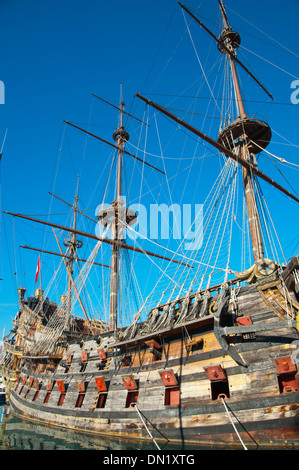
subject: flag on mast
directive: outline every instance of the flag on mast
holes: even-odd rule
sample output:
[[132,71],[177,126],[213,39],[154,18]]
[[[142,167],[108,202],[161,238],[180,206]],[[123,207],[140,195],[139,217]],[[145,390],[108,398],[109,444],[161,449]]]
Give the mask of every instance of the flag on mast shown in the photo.
[[39,275],[40,271],[40,256],[39,256],[36,270],[35,279],[35,284],[38,280]]

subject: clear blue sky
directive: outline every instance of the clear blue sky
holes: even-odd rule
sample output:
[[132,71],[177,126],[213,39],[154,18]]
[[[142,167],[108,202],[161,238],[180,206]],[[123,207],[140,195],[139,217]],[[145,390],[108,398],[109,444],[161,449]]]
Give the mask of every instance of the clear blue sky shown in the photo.
[[[75,122],[105,138],[110,140],[117,117],[112,111],[91,98],[92,92],[117,104],[121,81],[127,106],[141,118],[144,107],[133,99],[135,92],[170,94],[180,94],[201,73],[188,36],[180,41],[186,28],[180,7],[175,0],[141,2],[136,0],[105,2],[101,0],[42,0],[38,1],[0,0],[0,78],[5,84],[5,104],[0,104],[0,143],[8,128],[1,166],[1,210],[47,216],[49,209],[49,191],[53,191],[70,202],[74,196],[77,173],[83,174],[81,190],[86,207],[97,206],[96,198],[91,201],[86,195],[94,190],[96,182],[93,178],[102,168],[98,147],[90,143],[88,168],[83,171],[85,141],[67,129],[68,160],[61,162],[57,179],[56,172],[64,119]],[[249,3],[235,0],[226,0],[227,12],[233,25],[242,36],[242,45],[266,58],[267,62],[243,49],[242,56],[274,96],[276,104],[266,106],[267,96],[250,80],[244,79],[244,91],[255,103],[248,103],[251,113],[256,110],[259,117],[264,118],[274,130],[297,146],[289,146],[275,133],[269,151],[298,165],[298,125],[299,107],[290,103],[291,83],[299,74],[299,60],[243,20],[245,18],[299,56],[298,34],[299,0],[253,0]],[[15,234],[11,216],[1,215],[0,313],[0,331],[8,330],[17,310],[16,282],[24,283],[23,271],[26,272],[28,294],[33,292],[37,254],[22,251],[18,246],[24,244],[38,247],[44,243],[44,231],[36,226],[33,234],[30,224],[15,222]],[[289,257],[298,243],[298,206],[271,188],[270,203],[275,224],[280,224],[280,237]],[[199,6],[200,18],[218,35],[219,10],[217,1],[190,0],[185,4],[194,10]],[[207,49],[208,39],[201,29],[193,26],[192,31],[202,55]],[[265,160],[260,168],[288,188],[287,184],[272,164]],[[299,193],[298,172],[295,168],[285,172],[287,179]],[[66,211],[65,206],[55,203],[55,213]],[[154,100],[167,104],[167,98],[149,96]],[[262,189],[268,189],[265,182]]]

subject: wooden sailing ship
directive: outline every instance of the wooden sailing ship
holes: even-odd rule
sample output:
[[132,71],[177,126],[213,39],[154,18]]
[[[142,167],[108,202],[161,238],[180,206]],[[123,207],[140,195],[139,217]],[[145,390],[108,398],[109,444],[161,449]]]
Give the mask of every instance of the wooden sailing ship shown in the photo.
[[[125,153],[137,158],[124,148],[130,137],[123,124],[124,102],[119,103],[120,125],[113,135],[114,143],[106,142],[117,150],[116,199],[111,205],[98,211],[97,218],[102,230],[102,237],[78,229],[76,223],[78,212],[78,192],[73,205],[74,221],[72,228],[19,214],[14,216],[64,230],[72,235],[66,244],[68,250],[64,254],[54,231],[60,251],[51,255],[61,255],[68,274],[68,288],[59,305],[51,301],[40,288],[33,297],[25,298],[25,289],[19,288],[20,310],[15,318],[13,329],[3,342],[5,352],[1,367],[12,411],[17,415],[30,420],[87,432],[132,439],[153,439],[157,446],[168,441],[181,444],[212,444],[243,447],[299,445],[299,391],[298,368],[294,346],[298,337],[297,315],[299,307],[299,257],[294,257],[286,266],[265,256],[261,219],[254,181],[259,177],[298,203],[299,199],[258,169],[255,156],[266,148],[271,139],[271,129],[266,122],[247,116],[235,66],[241,66],[271,96],[238,58],[236,52],[240,44],[240,35],[230,27],[223,3],[219,0],[224,28],[218,38],[191,12],[181,3],[181,8],[197,22],[216,41],[219,50],[228,60],[234,88],[238,117],[220,130],[216,141],[159,105],[138,94],[136,96],[150,106],[211,145],[227,158],[225,166],[235,173],[241,168],[254,264],[243,271],[231,273],[227,267],[223,282],[214,285],[191,282],[191,288],[166,300],[162,297],[149,311],[146,319],[141,321],[141,309],[136,312],[131,323],[123,328],[118,326],[119,300],[119,262],[121,250],[128,250],[167,260],[185,270],[181,282],[195,271],[193,261],[160,255],[123,242],[121,221],[127,227],[137,222],[137,214],[125,206],[122,196],[122,164]],[[96,247],[84,265],[85,270],[90,269],[102,244],[111,246],[109,321],[91,320],[86,313],[78,285],[73,276],[73,261],[78,258],[77,251],[80,246],[77,235],[97,241]],[[80,304],[85,317],[79,318],[71,313],[74,297]],[[72,126],[98,139],[103,139],[68,122]],[[108,228],[112,233],[112,238],[105,238]]]

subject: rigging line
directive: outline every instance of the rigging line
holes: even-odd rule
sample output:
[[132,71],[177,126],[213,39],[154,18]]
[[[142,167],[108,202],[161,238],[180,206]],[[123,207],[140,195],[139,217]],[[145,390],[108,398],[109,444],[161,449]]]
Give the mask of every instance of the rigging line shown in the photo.
[[[220,196],[223,186],[225,180],[227,180],[229,171],[229,161],[228,159],[222,170],[220,174],[214,184],[205,202],[204,201],[204,206],[209,205],[205,210],[206,215],[205,218],[205,228],[202,234],[202,240],[208,234],[210,221],[212,220],[213,212],[215,208],[219,201]],[[209,240],[205,245],[205,247],[201,257],[201,261],[204,259],[206,251],[209,247]],[[195,258],[197,255],[200,247],[197,248],[195,247],[191,254]],[[196,273],[197,276],[199,267]],[[214,196],[212,195],[214,191]]]
[[149,79],[151,73],[154,67],[161,49],[164,42],[169,29],[172,23],[177,7],[178,6],[174,5],[173,11],[170,17],[168,24],[164,33],[157,51],[152,64],[150,68],[144,83],[143,88],[144,89]]
[[[296,191],[284,175],[278,167],[271,157],[272,156],[280,161],[280,162],[292,164],[289,162],[287,162],[287,161],[272,154],[258,145],[259,144],[256,144],[258,147],[265,151],[265,153],[269,155],[270,160],[272,161],[276,168],[287,183],[294,192],[297,196],[298,195]],[[299,165],[294,164],[294,166],[298,166],[299,168]],[[255,142],[252,142],[251,140],[251,142],[255,144]]]
[[17,286],[19,285],[18,280],[17,270],[16,259],[16,249],[15,232],[15,217],[13,217],[13,237],[14,255],[14,274],[16,277]]
[[[155,121],[156,129],[158,140],[160,150],[162,157],[163,167],[166,174],[166,172],[165,163],[163,158],[163,154],[161,142],[156,116],[154,117]],[[171,202],[171,205],[173,205],[172,197],[168,179],[166,176],[166,180],[167,188],[169,193],[169,197]],[[178,228],[177,223],[177,219],[178,218],[174,217],[174,221],[176,226],[176,228]]]
[[[198,78],[188,86],[179,94],[178,95],[168,94],[161,94],[149,93],[149,95],[170,97],[175,98],[168,104],[170,105],[174,102],[179,98],[190,98],[194,100],[197,99],[201,99],[201,96],[198,96],[205,82],[201,77]],[[190,89],[192,89],[199,81],[200,83],[199,88],[198,88],[196,96],[184,95],[182,94],[184,93]],[[211,67],[208,72],[209,75],[217,65],[219,65],[219,69],[221,64],[223,60],[223,56],[221,55],[214,63]],[[204,98],[210,101],[213,100],[211,96]],[[217,79],[217,75],[216,73],[216,77]],[[217,99],[219,98],[214,98]],[[218,71],[219,74],[219,70]]]
[[239,202],[237,196],[236,198],[236,194],[238,190],[238,184],[239,180],[238,178],[239,172],[236,170],[235,178],[234,191],[232,202],[232,214],[231,219],[230,234],[228,246],[229,247],[228,252],[226,272],[225,281],[227,281],[227,279],[229,271],[229,267],[231,259],[232,243],[232,239],[233,225],[235,218],[234,213],[239,211],[238,210],[238,204]]
[[[227,192],[230,193],[230,200],[228,195],[225,202],[225,205],[219,225],[217,237],[218,237],[222,222],[224,214],[226,215],[226,218],[224,226],[222,230],[222,236],[220,241],[218,250],[214,264],[217,263],[222,246],[225,233],[226,233],[227,227],[229,220],[229,212],[231,215],[231,219],[230,224],[232,229],[232,222],[234,213],[233,209],[233,205],[235,200],[234,195],[235,195],[236,181],[237,174],[238,170],[238,165],[235,161],[232,165],[232,169],[230,178],[231,182],[229,184],[230,191]],[[231,239],[231,230],[228,237]],[[227,272],[227,268],[225,271]],[[212,273],[213,275],[213,270]]]
[[294,192],[297,196],[298,195],[296,191],[287,179],[282,172],[278,167],[269,154],[269,157],[272,162],[275,166],[276,168],[279,172],[286,182]]
[[[208,235],[209,230],[209,225],[213,217],[214,211],[218,203],[221,204],[220,197],[221,192],[223,192],[223,188],[224,182],[228,180],[229,172],[229,159],[224,166],[218,178],[218,186],[216,185],[217,179],[205,202],[204,207],[208,204],[208,206],[205,210],[206,215],[205,218],[205,228],[202,236],[203,240],[207,235],[209,238],[205,244],[205,247],[200,260],[203,260],[207,251],[209,248],[209,242],[212,232]],[[194,252],[194,258],[197,254],[199,249],[192,251],[192,256]],[[210,198],[210,202],[208,202]]]
[[242,216],[242,248],[241,267],[241,271],[245,270],[247,251],[248,228],[247,214],[246,207],[246,200],[244,190],[242,196],[243,201]]
[[[255,178],[252,178],[252,179],[254,186],[255,193],[257,197],[256,202],[257,209],[262,217],[259,219],[263,221],[263,224],[264,228],[263,230],[262,223],[260,223],[261,227],[261,233],[263,245],[266,252],[266,258],[269,258],[278,260],[278,256],[277,253],[273,253],[276,251],[274,247],[274,242],[269,230],[268,223],[264,210],[264,208],[261,199],[261,190],[260,186],[256,183]],[[268,252],[268,247],[270,247],[269,248],[271,252],[271,258],[269,253]],[[266,237],[268,242],[268,246],[267,248],[266,239]]]
[[[72,286],[72,291],[73,293],[73,289],[76,294],[76,296],[80,295],[82,289],[88,276],[91,269],[93,263],[100,248],[102,244],[102,240],[99,240],[95,246],[89,257],[87,261],[83,266],[83,267],[79,272],[74,282],[74,286]],[[102,236],[104,237],[108,230],[108,226],[104,231]],[[78,299],[77,297],[74,304],[74,306]]]
[[8,129],[6,128],[5,134],[4,137],[1,148],[0,153],[0,160],[1,162],[3,150],[7,134]]
[[[147,96],[161,96],[165,97],[186,98],[190,99],[207,100],[211,100],[211,97],[198,96],[186,95],[181,94],[179,95],[170,94],[154,93],[146,93]],[[272,103],[270,104],[275,105],[294,106],[292,103],[288,102],[280,102],[272,101],[274,102],[259,100],[250,100],[243,98],[242,102],[246,103],[250,103],[265,104]],[[234,99],[232,96],[231,98],[215,97],[216,100],[221,101],[234,101]],[[187,89],[192,87],[191,86],[187,88]]]
[[[280,137],[287,142],[292,146],[293,146],[297,148],[299,147],[299,145],[295,144],[280,134],[272,128],[272,131]],[[293,104],[292,106],[294,106]]]
[[199,64],[206,82],[211,94],[218,109],[221,114],[221,111],[216,100],[214,96],[213,90],[211,88],[207,78],[198,54],[192,37],[188,24],[186,18],[185,14],[183,8],[182,11],[185,22],[188,32],[191,42]]
[[[130,196],[132,184],[133,184],[134,178],[135,167],[137,167],[137,166],[135,158],[134,161],[133,168],[131,174],[131,180],[128,189],[127,195]],[[137,147],[135,147],[137,150],[137,154],[138,152],[139,151],[144,151],[140,147],[141,140],[143,132],[143,126],[144,128],[143,124],[140,128],[137,145]],[[145,122],[147,126],[149,126],[148,121],[149,123],[149,116],[148,109],[145,107],[144,109],[142,122]],[[131,143],[127,141],[126,144],[132,145]],[[134,98],[135,100],[135,95]],[[140,201],[140,196],[139,199]]]
[[299,148],[299,145],[291,143],[292,142],[288,143],[285,143],[273,141],[272,140],[271,138],[271,143],[277,145],[289,146],[290,147]]
[[[196,247],[192,250],[191,257],[192,255],[195,260],[199,250],[201,249],[201,245],[197,247]],[[209,266],[212,270],[213,268],[214,267],[210,264],[211,256],[208,262],[209,264],[204,263],[205,266],[206,264],[206,269],[206,273]],[[199,265],[195,274],[194,278],[196,277],[200,270],[201,266]],[[209,222],[209,218],[208,221],[206,221],[206,226],[208,229]],[[202,235],[203,239],[205,235],[207,230],[206,229]],[[185,269],[181,274],[180,279],[182,278],[183,274],[185,274]],[[186,277],[184,282],[183,287],[187,281],[188,277]],[[210,245],[209,240],[208,241],[205,246],[207,246],[206,247]],[[211,217],[213,212],[213,210],[211,210],[210,215],[209,217]],[[212,248],[210,251],[212,257],[213,250]],[[202,261],[204,257],[204,253],[201,258]],[[189,269],[187,276],[191,273]],[[214,223],[217,218],[216,216],[214,219]],[[215,237],[215,241],[216,243],[216,239]],[[221,212],[224,213],[224,212],[225,211]],[[219,207],[218,210],[219,212]]]
[[[62,147],[64,142],[66,126],[65,123],[62,127],[62,134],[59,148],[58,153],[56,168],[56,170],[54,176],[54,180],[51,186],[52,186],[52,192],[55,192],[56,183],[58,174],[58,171],[60,163],[62,152]],[[53,195],[50,199],[49,205],[48,216],[47,220],[49,221],[50,216],[52,207],[53,197]],[[44,247],[46,240],[46,231],[43,238],[43,247]]]
[[18,301],[17,294],[17,287],[15,277],[13,274],[13,269],[12,265],[11,256],[9,249],[8,239],[7,236],[7,232],[5,222],[5,217],[3,217],[4,235],[5,235],[6,245],[6,250],[8,257],[11,274],[11,278],[14,286],[14,291],[16,298],[17,302]]
[[[217,80],[218,75],[220,72],[222,64],[223,57],[222,56],[220,62],[219,60],[218,69],[218,73],[216,73],[213,89],[215,88]],[[204,118],[202,122],[202,127],[204,126],[206,121],[208,110],[211,104],[212,100],[212,98],[211,98],[207,107],[206,112],[204,116]],[[202,161],[201,163],[201,167],[200,171],[198,175],[196,187],[195,185],[194,190],[194,194],[198,193],[197,192],[198,187],[199,183],[199,177],[202,170]],[[198,147],[200,143],[199,141],[198,141],[194,150],[193,157],[193,161],[197,160],[196,159],[195,155],[196,155]],[[187,187],[188,181],[186,178],[184,190]],[[188,179],[191,172],[191,167],[188,173]],[[204,150],[204,153],[208,152],[207,151],[207,146]],[[212,128],[212,122],[210,125],[210,132]],[[210,45],[210,49],[212,45],[212,43],[211,42]],[[195,100],[193,100],[194,102],[194,108],[195,106]],[[213,65],[216,65],[217,61],[216,63]],[[199,89],[198,92],[199,94]]]
[[[179,171],[174,175],[168,178],[169,181],[176,178],[179,175],[186,171],[191,167],[193,166],[193,163],[192,163],[186,167],[182,170]],[[166,180],[163,182],[162,182],[158,185],[148,191],[141,196],[143,197],[147,195],[147,194],[151,193],[156,189],[158,189],[162,187],[166,182]],[[219,153],[215,153],[210,155],[205,156],[205,155],[200,158],[212,157],[211,156],[219,155]],[[137,201],[138,198],[136,198],[131,201],[132,202]]]
[[[116,157],[116,152],[114,152],[109,172],[108,179],[107,177],[107,182],[105,187],[102,199],[103,203],[105,202],[106,195],[107,193],[110,180],[112,171],[113,169]],[[108,162],[108,159],[107,160]]]
[[[162,275],[164,275],[173,283],[176,281],[168,275],[166,272],[167,267],[169,266],[171,261],[169,261],[165,270],[163,271],[160,267],[160,266],[156,264],[152,258],[145,252],[146,257],[150,259],[150,260],[162,273]],[[135,243],[139,249],[142,246],[138,244],[135,239]],[[156,284],[153,290],[152,291],[154,290],[158,283],[161,278],[156,282]],[[129,228],[131,229],[132,228],[128,226],[128,228]],[[122,223],[125,225],[125,223],[121,222]]]
[[[151,156],[165,160],[199,160],[209,155],[207,155],[199,157],[167,157],[163,155],[151,154],[153,153],[146,152],[146,155]],[[136,146],[129,142],[126,142],[130,145],[136,150],[138,151],[142,151],[142,149]],[[197,140],[195,141],[199,143],[199,140]],[[209,156],[212,156],[216,154],[212,154]],[[156,118],[156,116],[153,117]]]
[[[193,133],[191,131],[191,133],[183,127],[177,122],[176,122],[171,119],[165,114],[163,114],[163,118],[169,122],[171,124],[178,130],[187,135],[188,137],[189,138],[200,144],[200,145],[206,149],[207,148],[211,151],[210,147],[207,146],[206,142],[201,139],[196,139],[196,137],[193,137]],[[213,155],[217,155],[222,156],[221,152],[215,152],[216,153]],[[155,115],[158,114],[157,112]]]
[[[142,164],[141,170],[138,165],[136,165],[137,171],[141,172],[140,180],[139,195],[137,200],[138,202],[139,207],[140,205],[141,198],[142,196],[142,192],[144,181],[144,164]],[[145,160],[147,141],[148,143],[148,127],[145,127],[144,144],[144,149],[142,150],[143,154],[143,161]],[[149,109],[145,109],[144,112],[144,117],[146,116],[145,122],[149,123]],[[148,185],[146,179],[145,182],[151,193],[151,189]],[[132,261],[133,262],[135,258],[135,253],[134,253]],[[140,142],[141,140],[141,131],[140,133]],[[135,170],[135,165],[134,168]]]
[[[221,180],[220,176],[222,175],[219,175],[214,184],[207,199],[207,201],[212,192],[214,188],[217,184],[217,180],[218,182],[218,186],[222,185],[221,184]],[[224,168],[227,172],[228,164],[229,160],[227,160],[225,165]],[[156,288],[157,284],[161,281],[162,277],[162,275],[158,280],[154,289]],[[169,288],[172,283],[171,281],[169,284]],[[166,291],[163,292],[162,296],[163,298],[164,294]],[[184,240],[183,239],[180,245],[181,246]],[[193,250],[192,253],[193,254],[196,250]],[[210,204],[211,205],[213,201],[211,201]],[[176,274],[178,271],[179,270],[176,270]],[[189,230],[190,232],[191,228],[191,226]],[[196,260],[193,260],[193,264],[194,262]],[[160,301],[159,303],[161,303],[161,298]],[[212,212],[211,210],[211,214],[212,216]],[[187,234],[185,237],[186,238]],[[203,260],[203,255],[202,258]],[[166,271],[167,267],[165,270]],[[198,270],[197,271],[198,273]]]
[[[93,188],[93,192],[91,193],[90,194],[87,204],[88,207],[91,203],[94,197],[94,196],[98,190],[98,185],[99,187],[100,183],[105,171],[106,171],[106,167],[108,167],[108,163],[110,162],[111,155],[114,155],[112,158],[112,167],[113,165],[114,160],[115,156],[115,153],[113,150],[106,159],[105,157],[105,161],[104,165],[101,165],[101,172],[96,183]],[[109,174],[108,181],[110,177],[110,175],[112,173],[109,173]],[[106,183],[106,187],[107,185],[109,183]],[[94,208],[89,208],[92,209]],[[84,209],[87,210],[89,209]],[[111,172],[111,168],[110,171]]]
[[263,60],[273,66],[285,73],[293,78],[298,79],[298,76],[296,76],[292,74],[284,69],[275,64],[269,60],[261,56],[255,52],[254,52],[242,45],[240,45],[240,49],[241,48]]
[[259,187],[259,189],[262,199],[264,206],[266,209],[274,231],[276,238],[280,248],[282,254],[286,264],[287,262],[287,261],[282,245],[281,245],[279,237],[273,220],[267,203],[261,188],[259,181],[257,183]]
[[[203,116],[207,119],[211,119],[215,120],[218,119],[220,120],[227,116],[226,115],[222,113],[219,115],[208,115],[203,113],[199,113],[194,111],[182,110],[184,109],[169,106],[165,107],[169,110],[173,112],[181,113],[186,115],[199,116]],[[235,116],[232,116],[235,120],[238,116],[238,114],[235,114]]]
[[[136,231],[130,226],[124,222],[120,221],[124,227],[130,231],[134,232],[137,236],[141,236],[144,240],[146,240],[175,255],[177,255],[183,258],[184,258],[185,261],[189,261],[193,263],[201,264],[208,267],[214,267],[212,266],[207,264],[196,260],[195,259],[182,254],[177,251],[177,252],[174,251],[161,245],[153,240],[146,237],[142,234]],[[225,269],[217,267],[214,268],[221,271],[225,271]]]
[[[252,143],[258,147],[263,151],[269,155],[270,155],[278,160],[282,163],[286,163],[294,166],[299,167],[299,164],[296,164],[288,161],[281,157],[279,157],[270,152],[259,145],[255,142],[249,139]],[[299,147],[299,146],[295,146],[298,147]]]
[[[79,172],[79,175],[82,175],[82,171],[85,158],[87,145],[88,139],[88,135],[86,134],[84,146],[83,151],[82,159],[81,164],[81,168]],[[91,99],[90,109],[88,121],[87,128],[88,132],[89,131],[91,119],[92,113],[93,104],[93,100]]]
[[245,21],[251,26],[258,30],[258,31],[262,33],[274,42],[276,43],[282,48],[297,58],[299,58],[299,56],[282,44],[274,38],[272,38],[269,34],[265,33],[266,32],[262,30],[245,18],[228,6],[225,7],[227,8],[233,12],[235,14]]
[[[227,194],[226,199],[224,199],[225,193],[225,187],[230,183],[228,183],[231,178],[231,169],[230,167],[226,179],[223,179],[223,182],[220,188],[220,192],[222,195],[221,200],[220,198],[221,194],[218,195],[215,203],[212,208],[211,215],[211,219],[213,213],[213,222],[211,230],[209,236],[208,240],[206,242],[206,247],[208,247],[209,253],[207,250],[208,262],[210,265],[216,244],[220,229],[224,214],[226,213],[226,209],[227,200],[229,193],[228,191]],[[220,221],[218,224],[218,231],[214,239],[213,247],[211,238],[214,232],[214,229],[218,221],[219,213],[223,212]],[[216,208],[216,205],[218,205],[216,216],[214,212]],[[207,273],[207,267],[204,274],[205,276]],[[210,275],[210,277],[213,273],[213,270]],[[224,207],[221,206],[224,205]],[[226,271],[226,269],[223,270]]]
[[61,266],[63,262],[63,259],[61,259],[61,260],[58,267],[54,273],[49,283],[48,283],[43,295],[43,299],[42,302],[38,302],[34,310],[34,312],[38,314],[40,311],[46,298],[47,298],[49,292],[56,277],[60,270]]

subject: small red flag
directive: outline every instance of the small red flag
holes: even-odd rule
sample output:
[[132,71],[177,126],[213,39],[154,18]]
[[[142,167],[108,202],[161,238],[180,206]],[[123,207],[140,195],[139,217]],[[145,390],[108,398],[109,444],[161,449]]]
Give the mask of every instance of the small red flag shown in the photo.
[[35,284],[38,280],[39,275],[40,271],[40,256],[39,256],[36,270],[35,279]]

